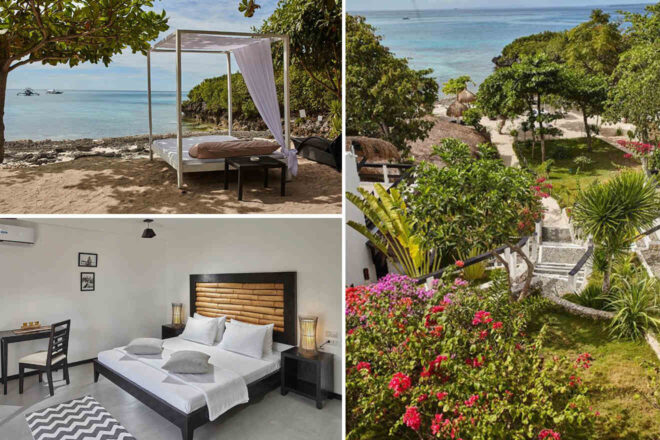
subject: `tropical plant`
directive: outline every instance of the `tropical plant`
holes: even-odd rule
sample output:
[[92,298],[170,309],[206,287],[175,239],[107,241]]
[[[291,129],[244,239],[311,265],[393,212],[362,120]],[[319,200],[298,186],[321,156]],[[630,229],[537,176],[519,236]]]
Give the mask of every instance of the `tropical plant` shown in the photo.
[[605,77],[592,73],[588,74],[576,69],[566,67],[561,70],[561,80],[564,85],[560,93],[563,98],[579,109],[582,114],[583,120],[583,124],[587,139],[587,150],[592,152],[592,137],[593,127],[588,121],[589,118],[603,113],[607,102],[609,86]]
[[388,191],[380,184],[375,184],[376,196],[362,188],[358,188],[361,197],[350,192],[346,192],[346,199],[355,205],[373,224],[378,232],[373,232],[363,224],[348,220],[348,225],[367,238],[396,268],[400,272],[412,277],[419,277],[435,272],[440,269],[441,257],[439,252],[431,247],[424,239],[425,231],[424,224],[417,222],[409,216],[406,204],[396,188],[392,188]]
[[437,156],[448,166],[463,164],[474,160],[469,146],[460,140],[453,138],[446,138],[441,141],[440,145],[432,145],[432,155]]
[[149,48],[149,42],[155,39],[159,33],[168,29],[166,13],[146,10],[154,5],[153,0],[136,0],[129,2],[122,0],[106,0],[102,2],[87,0],[36,0],[26,1],[4,0],[0,2],[0,164],[4,159],[4,112],[7,81],[9,73],[26,64],[39,63],[52,65],[65,64],[73,67],[85,62],[109,64],[114,56],[128,47],[134,52],[146,53]]
[[446,278],[429,288],[417,286],[414,280],[398,275],[388,275],[376,284],[346,289],[346,434],[347,439],[485,439],[588,439],[595,419],[593,410],[589,410],[588,391],[581,378],[582,372],[592,364],[592,357],[586,352],[573,359],[544,355],[545,328],[534,338],[528,336],[528,323],[546,305],[542,299],[533,297],[523,302],[510,302],[505,277],[496,278],[491,288],[476,290],[461,278]]
[[635,341],[643,339],[647,331],[658,331],[660,327],[660,294],[658,282],[655,278],[641,278],[634,280],[622,279],[613,288],[612,297],[608,306],[615,314],[609,325],[610,334],[617,339],[631,339]]
[[474,128],[479,132],[483,133],[485,131],[485,127],[481,124],[481,120],[483,116],[482,112],[479,108],[475,107],[471,107],[464,111],[462,115],[462,119],[464,123]]
[[539,126],[536,130],[541,142],[541,161],[545,161],[545,140],[549,130],[548,124],[560,116],[546,112],[543,108],[544,99],[560,92],[562,87],[560,77],[562,67],[548,58],[545,54],[533,56],[523,56],[520,60],[509,67],[499,69],[485,79],[480,86],[476,105],[488,116],[502,116],[512,119],[526,112],[530,123],[532,127]]
[[646,14],[624,13],[627,25],[624,36],[631,46],[620,56],[619,62],[613,74],[613,78],[616,84],[610,91],[607,116],[610,121],[617,122],[623,117],[635,126],[633,136],[645,143],[660,141],[660,3],[646,6]]
[[577,167],[578,167],[584,170],[589,168],[594,164],[594,160],[586,156],[582,155],[577,157],[573,160],[573,161]]
[[438,83],[430,76],[432,69],[417,70],[411,69],[406,58],[398,58],[386,47],[381,44],[381,37],[375,34],[375,29],[365,22],[365,18],[346,14],[346,87],[347,91],[346,128],[348,135],[361,135],[382,138],[392,143],[405,154],[408,150],[408,143],[425,138],[434,124],[425,117],[432,114],[438,92]]
[[457,100],[460,92],[467,89],[467,84],[470,83],[474,84],[470,76],[466,75],[463,75],[456,78],[452,78],[443,84],[442,91],[446,95],[455,95]]
[[[531,235],[535,228],[535,222],[540,219],[542,210],[540,199],[545,196],[546,183],[542,180],[537,181],[531,172],[524,169],[505,166],[500,159],[480,158],[469,159],[464,153],[470,149],[463,142],[445,141],[442,145],[451,145],[454,156],[461,160],[447,160],[447,166],[441,168],[425,162],[417,166],[415,183],[403,183],[400,190],[405,194],[410,215],[418,223],[426,226],[425,241],[429,247],[440,250],[443,255],[455,255],[459,252],[468,252],[475,247],[492,250],[502,245],[510,246],[527,264],[527,277],[520,297],[524,298],[528,294],[533,271],[533,263],[517,244],[521,237]],[[502,263],[508,272],[508,264],[498,253],[492,255]]]
[[613,259],[624,252],[630,246],[637,235],[654,224],[655,219],[660,216],[660,199],[656,191],[656,183],[654,179],[647,179],[643,173],[625,170],[606,183],[595,183],[579,191],[576,201],[572,210],[572,217],[579,232],[584,238],[591,236],[595,245],[605,256],[605,262],[603,282],[603,291],[606,295],[610,289],[610,280]]
[[[310,79],[333,95],[334,99],[342,100],[342,2],[338,0],[279,0],[276,9],[260,26],[259,31],[263,33],[272,33],[285,34],[289,36],[292,63],[299,65]],[[281,57],[276,57],[278,64]],[[281,46],[275,50],[281,51]]]
[[[486,277],[486,261],[482,261],[464,267],[462,271],[463,277],[465,280],[470,281],[480,280]],[[473,258],[481,254],[482,252],[480,249],[475,247],[476,248],[471,249],[469,253],[459,253],[459,258],[461,261],[465,261],[471,258]]]
[[606,297],[603,294],[602,288],[600,285],[593,283],[588,283],[586,287],[579,292],[563,296],[565,299],[574,303],[587,307],[602,310],[606,308],[608,304]]

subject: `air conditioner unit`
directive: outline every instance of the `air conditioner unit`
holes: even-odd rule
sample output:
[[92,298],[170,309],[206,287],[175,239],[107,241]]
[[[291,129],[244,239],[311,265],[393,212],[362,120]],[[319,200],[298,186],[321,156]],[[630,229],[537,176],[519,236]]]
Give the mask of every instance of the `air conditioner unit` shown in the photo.
[[31,244],[35,244],[35,232],[34,228],[28,227],[19,226],[11,225],[4,225],[0,224],[0,242],[18,243]]

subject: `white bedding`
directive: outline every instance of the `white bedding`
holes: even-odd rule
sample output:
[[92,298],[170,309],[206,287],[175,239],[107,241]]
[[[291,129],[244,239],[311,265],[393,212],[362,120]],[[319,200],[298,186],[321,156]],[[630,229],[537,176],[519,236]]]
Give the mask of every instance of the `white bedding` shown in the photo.
[[[132,359],[120,351],[113,349],[99,353],[98,359],[101,363],[182,411],[188,414],[208,404],[204,393],[197,385],[185,384],[170,376],[163,370],[157,370],[141,361]],[[280,351],[285,347],[276,347],[272,354],[261,359],[256,359],[223,350],[216,346],[207,346],[182,339],[178,337],[164,340],[164,356],[141,356],[146,360],[169,356],[169,352],[183,350],[194,350],[206,353],[211,356],[209,362],[220,369],[225,369],[238,375],[248,385],[278,370],[280,366]]]
[[[224,141],[237,140],[238,138],[232,136],[218,135],[205,135],[207,136],[184,137],[182,142],[183,160],[184,166],[191,165],[198,165],[212,163],[224,164],[224,158],[212,159],[200,159],[194,158],[189,155],[189,150],[196,144],[202,142],[220,142]],[[165,138],[167,139],[154,140],[152,144],[153,150],[163,159],[175,168],[178,166],[178,150],[176,138]],[[278,151],[268,156],[277,158],[281,158],[285,157]]]

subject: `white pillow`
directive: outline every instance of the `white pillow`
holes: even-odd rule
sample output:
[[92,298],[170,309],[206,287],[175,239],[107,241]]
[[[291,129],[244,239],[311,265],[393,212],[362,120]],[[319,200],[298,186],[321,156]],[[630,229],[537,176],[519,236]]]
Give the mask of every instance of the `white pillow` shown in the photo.
[[227,325],[220,347],[225,350],[234,352],[254,358],[261,359],[263,355],[263,343],[267,330],[265,327],[233,325],[234,320]]
[[205,320],[193,318],[188,318],[185,329],[181,335],[181,338],[206,345],[213,345],[217,334],[217,324],[215,320]]
[[273,340],[273,334],[274,324],[260,325],[253,324],[240,321],[236,320],[232,320],[231,323],[236,324],[240,326],[257,327],[266,328],[266,335],[263,342],[263,354],[264,356],[272,354]]
[[215,340],[216,345],[222,340],[225,329],[225,324],[226,318],[225,316],[217,317],[208,317],[195,313],[194,316],[195,319],[207,320],[211,320],[216,321],[217,327],[217,334]]

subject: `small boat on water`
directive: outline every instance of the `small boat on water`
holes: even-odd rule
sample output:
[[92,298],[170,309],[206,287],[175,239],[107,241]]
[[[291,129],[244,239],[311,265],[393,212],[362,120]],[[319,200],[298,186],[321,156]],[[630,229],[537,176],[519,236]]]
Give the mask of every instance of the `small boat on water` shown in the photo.
[[33,89],[29,88],[25,88],[22,92],[17,93],[17,96],[21,95],[26,96],[31,96],[35,95],[39,96],[39,93],[35,92]]
[[407,17],[403,17],[403,20],[408,20],[411,18]]
[[55,89],[50,89],[45,93],[50,94],[63,94],[63,92]]

